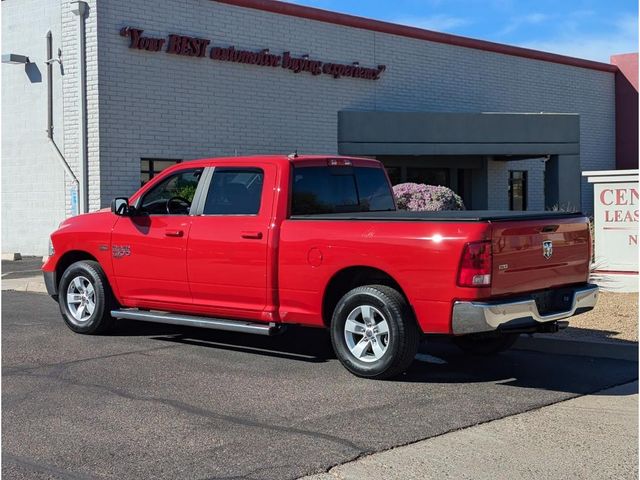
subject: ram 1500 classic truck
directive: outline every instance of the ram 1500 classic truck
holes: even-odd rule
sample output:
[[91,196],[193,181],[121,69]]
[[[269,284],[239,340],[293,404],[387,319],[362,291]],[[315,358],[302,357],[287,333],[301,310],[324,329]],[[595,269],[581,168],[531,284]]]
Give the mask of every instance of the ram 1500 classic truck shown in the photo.
[[291,324],[328,328],[337,357],[355,375],[372,378],[388,378],[403,372],[413,360],[422,334],[451,334],[458,347],[473,354],[493,354],[510,347],[520,333],[550,332],[567,325],[564,319],[594,307],[599,289],[588,283],[591,249],[588,219],[572,213],[463,211],[449,212],[398,212],[390,183],[381,163],[373,159],[294,155],[192,160],[162,171],[130,198],[116,198],[109,209],[69,218],[51,236],[50,255],[43,268],[48,293],[57,300],[65,323],[76,333],[94,334],[106,331],[120,318],[270,335]]

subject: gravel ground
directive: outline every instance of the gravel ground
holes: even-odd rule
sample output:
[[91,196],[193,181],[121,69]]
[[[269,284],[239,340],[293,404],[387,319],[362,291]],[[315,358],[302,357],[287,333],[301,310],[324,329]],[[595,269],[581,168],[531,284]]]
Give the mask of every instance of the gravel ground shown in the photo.
[[601,292],[596,307],[591,311],[577,316],[570,319],[570,327],[554,335],[556,337],[584,338],[589,337],[595,340],[601,340],[618,342],[623,341],[638,342],[638,293],[621,293]]

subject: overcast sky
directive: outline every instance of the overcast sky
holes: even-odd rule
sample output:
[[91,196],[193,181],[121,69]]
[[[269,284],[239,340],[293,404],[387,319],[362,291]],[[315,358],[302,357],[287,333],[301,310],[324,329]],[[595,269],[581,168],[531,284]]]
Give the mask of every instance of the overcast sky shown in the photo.
[[287,0],[295,3],[443,32],[589,59],[608,63],[611,54],[638,52],[638,2],[634,0],[391,0]]

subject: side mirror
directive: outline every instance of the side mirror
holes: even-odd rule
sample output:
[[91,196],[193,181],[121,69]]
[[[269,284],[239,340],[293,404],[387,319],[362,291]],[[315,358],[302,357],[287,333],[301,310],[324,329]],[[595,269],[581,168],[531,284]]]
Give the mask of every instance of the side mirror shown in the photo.
[[131,207],[129,205],[128,198],[122,197],[117,197],[112,200],[111,205],[111,210],[115,215],[122,216],[126,216],[130,215],[131,211]]

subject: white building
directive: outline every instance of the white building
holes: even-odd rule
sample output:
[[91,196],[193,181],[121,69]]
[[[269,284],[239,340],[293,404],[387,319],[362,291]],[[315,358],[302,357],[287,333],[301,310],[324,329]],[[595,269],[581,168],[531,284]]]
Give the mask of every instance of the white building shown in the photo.
[[[178,3],[143,0],[76,1],[4,0],[2,4],[2,62],[2,73],[2,239],[4,252],[45,253],[49,234],[67,214],[106,207],[113,197],[131,194],[152,175],[173,162],[226,155],[291,152],[366,155],[384,160],[393,182],[413,181],[448,185],[461,194],[470,209],[540,209],[566,204],[591,213],[593,200],[580,171],[616,169],[615,66],[416,29],[267,0],[186,0]],[[52,71],[52,137],[62,156],[47,138],[48,64]],[[53,62],[47,63],[47,31],[51,32]],[[29,63],[22,63],[18,55],[28,56]]]

